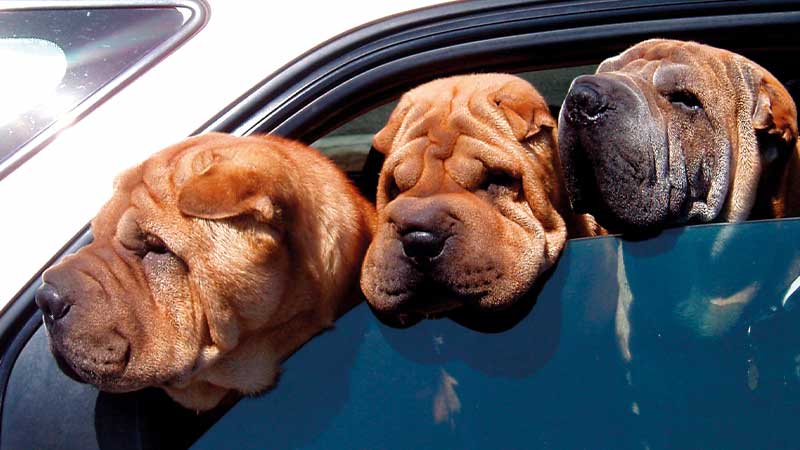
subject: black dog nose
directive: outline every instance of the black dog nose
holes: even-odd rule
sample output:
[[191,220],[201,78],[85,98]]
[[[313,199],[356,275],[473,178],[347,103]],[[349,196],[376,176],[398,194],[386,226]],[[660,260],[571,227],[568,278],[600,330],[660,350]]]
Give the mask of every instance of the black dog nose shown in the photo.
[[57,320],[65,316],[68,312],[71,306],[71,305],[64,300],[63,296],[59,293],[55,287],[46,283],[44,283],[36,290],[35,301],[40,310],[52,320]]
[[580,83],[573,86],[565,100],[565,107],[568,113],[567,118],[574,122],[596,121],[608,108],[608,98],[592,86],[588,84],[584,84]]
[[402,235],[401,240],[405,255],[412,258],[418,258],[420,257],[432,259],[438,256],[442,253],[446,239],[443,235],[425,231],[412,231]]

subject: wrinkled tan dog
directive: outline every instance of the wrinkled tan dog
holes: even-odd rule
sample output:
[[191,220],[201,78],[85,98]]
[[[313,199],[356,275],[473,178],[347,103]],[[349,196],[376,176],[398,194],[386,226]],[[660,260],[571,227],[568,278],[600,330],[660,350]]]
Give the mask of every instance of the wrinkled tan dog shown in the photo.
[[376,314],[400,325],[410,325],[425,316],[446,314],[463,307],[479,311],[505,310],[530,289],[537,277],[553,265],[561,252],[570,229],[573,236],[591,234],[592,226],[586,217],[573,217],[569,212],[559,172],[556,148],[556,124],[544,100],[528,82],[508,74],[481,74],[440,79],[415,88],[404,95],[385,126],[374,138],[374,147],[386,155],[377,191],[378,226],[375,239],[369,247],[362,271],[361,287]]
[[782,84],[761,66],[737,54],[692,42],[655,39],[637,44],[620,55],[602,62],[595,75],[578,77],[573,83],[561,111],[559,126],[560,155],[573,208],[592,213],[603,226],[612,230],[644,229],[687,222],[736,221],[760,217],[778,217],[798,214],[800,187],[798,179],[797,116],[795,104]]
[[187,408],[207,411],[233,390],[247,395],[262,392],[275,382],[280,362],[359,301],[357,277],[374,222],[374,210],[330,161],[302,144],[271,136],[237,137],[214,133],[195,137],[161,151],[117,179],[114,195],[91,223],[95,241],[46,271],[35,301],[43,310],[53,352],[64,371],[109,392],[124,392],[157,385]]

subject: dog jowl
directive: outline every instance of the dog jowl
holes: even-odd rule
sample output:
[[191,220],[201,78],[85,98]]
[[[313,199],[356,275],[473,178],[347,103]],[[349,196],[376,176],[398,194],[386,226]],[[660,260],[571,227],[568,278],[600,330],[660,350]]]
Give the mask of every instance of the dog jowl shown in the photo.
[[92,222],[93,242],[46,271],[35,301],[43,311],[53,353],[64,371],[109,392],[124,392],[151,386],[161,387],[174,399],[190,409],[205,410],[216,406],[226,395],[260,393],[275,382],[280,362],[359,300],[357,275],[370,238],[375,213],[336,167],[315,151],[298,143],[268,136],[240,138],[214,133],[192,138],[160,152],[118,177],[113,196]]
[[523,79],[503,73],[448,77],[419,86],[404,95],[385,126],[374,138],[374,148],[386,155],[377,190],[378,226],[363,265],[361,287],[376,315],[397,325],[410,325],[421,318],[448,315],[463,308],[487,312],[507,309],[529,290],[538,276],[551,267],[561,252],[570,226],[586,235],[589,225],[584,218],[574,218],[565,210],[566,201],[559,173],[556,149],[556,123],[542,97]]
[[796,213],[796,183],[790,174],[797,170],[797,124],[795,104],[784,87],[765,69],[740,55],[697,43],[668,40],[650,40],[637,44],[620,55],[603,61],[595,74],[576,78],[564,102],[559,119],[559,148],[568,190],[574,210],[592,213],[603,226],[613,231],[644,230],[672,224],[744,220],[751,217],[773,217]]

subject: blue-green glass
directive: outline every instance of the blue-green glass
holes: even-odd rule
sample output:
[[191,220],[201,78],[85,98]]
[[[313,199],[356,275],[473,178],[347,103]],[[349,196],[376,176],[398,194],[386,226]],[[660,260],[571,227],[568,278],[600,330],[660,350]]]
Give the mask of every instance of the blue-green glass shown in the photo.
[[800,272],[800,219],[727,225],[706,225],[666,231],[653,238],[636,242],[610,237],[570,241],[529,315],[507,333],[487,334],[472,331],[447,320],[428,320],[403,331],[382,326],[362,304],[337,322],[335,329],[316,338],[287,361],[277,389],[259,397],[242,400],[194,445],[198,449],[240,448],[592,448],[800,448],[795,425],[800,415],[800,308],[790,310],[796,300],[784,298]]

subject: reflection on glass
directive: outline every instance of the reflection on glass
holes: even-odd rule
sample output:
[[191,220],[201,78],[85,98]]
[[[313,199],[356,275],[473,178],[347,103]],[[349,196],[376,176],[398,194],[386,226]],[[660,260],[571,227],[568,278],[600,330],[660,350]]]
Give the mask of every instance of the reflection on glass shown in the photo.
[[[374,318],[366,303],[357,307],[337,321],[334,327],[306,344],[286,362],[280,384],[266,395],[242,399],[192,446],[196,449],[243,448],[468,448],[751,449],[800,447],[796,426],[800,411],[800,313],[782,307],[787,291],[800,274],[800,218],[727,225],[706,225],[666,231],[654,238],[638,242],[609,237],[570,241],[530,313],[507,332],[483,334],[445,319],[424,321],[408,329],[387,328]],[[136,437],[188,436],[166,404],[145,401],[147,394],[102,394],[70,380],[57,370],[42,329],[16,362],[6,394],[0,448],[63,448],[86,437],[98,445],[75,445],[71,448],[118,448],[120,442],[138,442]],[[218,417],[189,414],[194,420],[209,424]],[[169,431],[151,433],[153,425]],[[177,448],[167,444],[146,448]]]
[[22,113],[48,99],[54,92],[64,76],[67,66],[66,56],[62,49],[52,42],[46,40],[33,38],[0,38],[0,61],[5,69],[0,72],[0,96],[3,100],[0,104],[0,125],[5,124]]
[[3,174],[3,163],[47,129],[87,101],[98,98],[97,93],[179,31],[185,22],[184,13],[178,8],[148,8],[126,7],[83,9],[54,7],[50,9],[0,10],[0,113],[0,178]]
[[780,305],[787,311],[792,311],[796,308],[798,301],[796,293],[800,287],[800,276],[797,276],[791,283],[789,287],[784,295]]
[[459,382],[444,369],[441,368],[439,385],[436,393],[434,397],[433,412],[434,422],[438,424],[443,423],[449,423],[451,428],[455,428],[455,416],[461,411],[461,403],[455,388]]
[[[610,237],[569,241],[558,265],[539,294],[532,311],[513,328],[502,333],[482,334],[446,320],[427,320],[405,330],[389,329],[373,318],[365,304],[339,320],[332,332],[312,341],[285,364],[295,385],[283,384],[267,396],[242,400],[197,443],[194,448],[281,446],[296,448],[654,448],[797,448],[796,423],[800,413],[800,315],[781,307],[788,288],[800,274],[800,218],[729,225],[708,225],[669,230],[652,239],[633,241]],[[324,400],[298,403],[299,397],[320,384],[342,396],[335,402]],[[286,417],[287,405],[296,405],[294,419],[266,429],[263,418]],[[313,370],[326,359],[338,362],[344,376]],[[347,341],[331,339],[339,333],[361,329],[360,337]]]

